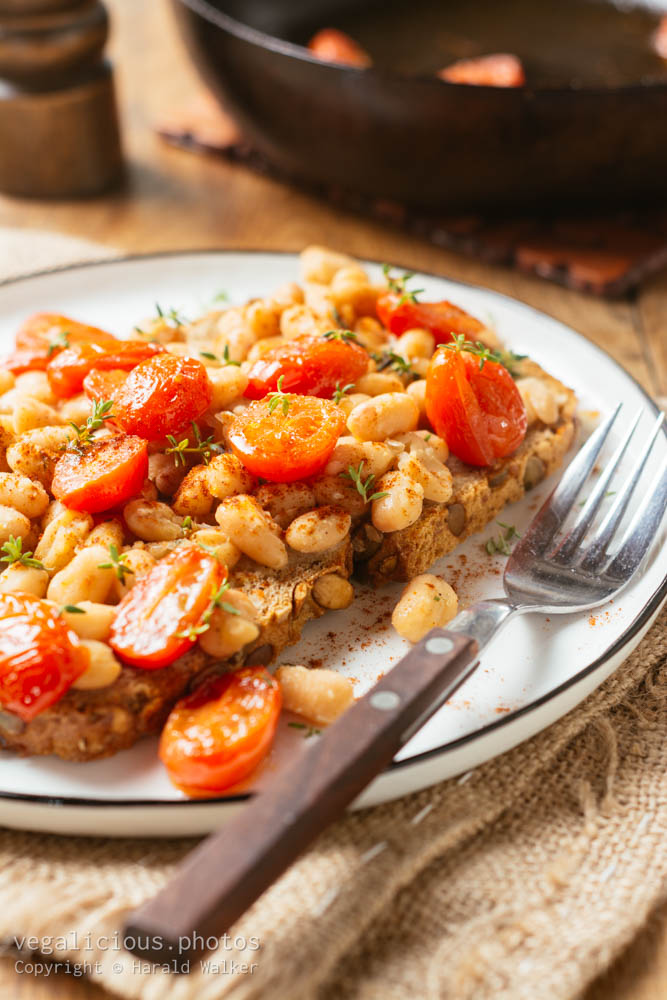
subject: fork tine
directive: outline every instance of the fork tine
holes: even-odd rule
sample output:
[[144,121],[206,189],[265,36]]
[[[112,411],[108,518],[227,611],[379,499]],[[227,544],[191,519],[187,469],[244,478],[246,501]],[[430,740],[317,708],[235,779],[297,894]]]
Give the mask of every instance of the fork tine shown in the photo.
[[614,472],[627,448],[642,415],[643,410],[640,409],[637,414],[624,438],[619,444],[583,507],[572,528],[565,538],[548,557],[561,565],[568,563],[579,547],[594,518],[597,511],[605,496]]
[[640,454],[630,475],[592,539],[589,546],[583,551],[579,563],[580,568],[587,572],[596,572],[605,564],[607,549],[622,519],[628,504],[644,469],[650,453],[664,422],[664,414],[661,413],[655,421],[647,443]]
[[667,508],[667,461],[666,461],[633,517],[618,551],[605,571],[605,577],[626,583],[638,567],[654,539]]
[[615,410],[594,432],[569,465],[558,485],[537,514],[523,540],[525,546],[530,548],[534,554],[541,555],[552,542],[556,534],[567,517],[579,492],[589,475],[622,405],[620,403]]

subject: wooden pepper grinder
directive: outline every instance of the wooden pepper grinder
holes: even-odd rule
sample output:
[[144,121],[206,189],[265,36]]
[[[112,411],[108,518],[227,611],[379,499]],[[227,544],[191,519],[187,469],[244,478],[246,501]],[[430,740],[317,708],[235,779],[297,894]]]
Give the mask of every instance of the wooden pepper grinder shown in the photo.
[[122,161],[111,65],[102,56],[108,33],[107,11],[99,0],[0,0],[0,190],[14,195],[64,197],[94,194],[112,185],[121,175]]

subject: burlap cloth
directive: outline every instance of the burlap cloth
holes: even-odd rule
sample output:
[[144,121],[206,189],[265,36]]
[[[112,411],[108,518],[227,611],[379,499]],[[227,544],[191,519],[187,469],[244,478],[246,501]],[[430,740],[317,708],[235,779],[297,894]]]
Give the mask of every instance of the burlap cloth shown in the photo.
[[[0,834],[0,938],[11,942],[28,934],[47,939],[69,935],[54,943],[52,959],[90,965],[92,978],[116,994],[148,1000],[216,1000],[222,998],[410,1000],[431,998],[533,1000],[576,997],[627,945],[667,893],[667,617],[665,613],[627,662],[576,710],[533,739],[467,775],[384,806],[349,815],[319,839],[312,849],[248,912],[204,968],[196,962],[189,977],[143,968],[113,942],[128,911],[162,886],[192,841],[90,840],[5,831]],[[91,253],[93,248],[50,241],[50,262]],[[27,264],[45,263],[36,259],[37,241],[31,237]],[[19,252],[13,237],[13,263]]]

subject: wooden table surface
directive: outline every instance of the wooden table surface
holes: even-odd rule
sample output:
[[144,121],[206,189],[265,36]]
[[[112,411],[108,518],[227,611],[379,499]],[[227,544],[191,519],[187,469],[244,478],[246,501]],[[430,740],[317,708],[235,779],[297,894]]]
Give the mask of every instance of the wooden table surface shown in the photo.
[[[90,239],[132,252],[168,249],[241,247],[297,250],[314,241],[361,256],[392,261],[414,270],[423,269],[499,290],[557,317],[606,349],[654,396],[667,396],[667,272],[650,280],[634,301],[606,302],[568,291],[534,278],[458,256],[341,211],[238,166],[167,147],[154,135],[153,126],[163,112],[183,104],[197,89],[197,80],[176,34],[166,3],[138,3],[134,0],[109,0],[113,29],[111,56],[115,60],[128,170],[127,182],[120,191],[94,200],[47,202],[0,198],[0,225],[47,229]],[[589,987],[584,1000],[664,1000],[667,995],[667,910],[666,906],[607,974]],[[7,1000],[100,1000],[106,995],[98,987],[62,974],[49,979],[15,975],[12,959],[0,959],[0,996]]]

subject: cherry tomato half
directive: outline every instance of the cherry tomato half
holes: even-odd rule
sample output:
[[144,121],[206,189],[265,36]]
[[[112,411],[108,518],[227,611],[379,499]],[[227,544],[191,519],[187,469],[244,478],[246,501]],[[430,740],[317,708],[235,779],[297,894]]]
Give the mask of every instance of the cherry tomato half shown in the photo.
[[525,83],[525,75],[523,67],[519,59],[515,55],[504,53],[497,53],[474,59],[462,59],[439,71],[436,76],[446,81],[461,84],[497,87],[522,87]]
[[243,780],[255,769],[271,748],[282,702],[279,684],[264,667],[247,667],[235,672],[221,675],[177,703],[166,723],[161,736],[159,754],[173,783],[188,794],[195,796],[219,793]]
[[46,370],[49,359],[46,353],[41,350],[20,349],[4,359],[0,366],[4,370],[11,371],[15,376],[29,371],[42,371]]
[[160,439],[167,434],[176,434],[202,415],[210,405],[212,397],[212,387],[205,368],[197,359],[190,357],[180,357],[167,353],[162,353],[136,366],[115,397],[114,416],[117,421],[127,432],[138,434],[150,440]]
[[527,426],[526,412],[521,396],[507,369],[499,363],[486,360],[480,369],[480,357],[465,351],[456,351],[443,346],[434,353],[427,377],[425,402],[427,415],[437,434],[446,440],[451,452],[465,462],[477,466],[491,465],[497,460],[515,451],[525,437]]
[[93,342],[111,350],[119,343],[118,338],[103,330],[77,321],[59,314],[37,313],[26,320],[17,332],[15,340],[17,348],[44,352],[49,358],[69,344]]
[[398,336],[410,329],[419,328],[426,329],[432,333],[437,344],[450,342],[454,339],[454,335],[463,334],[467,339],[476,340],[484,327],[482,323],[463,310],[446,300],[434,303],[407,300],[400,293],[389,291],[377,299],[377,313],[380,320],[387,329]]
[[128,376],[125,371],[119,369],[101,370],[94,367],[85,377],[83,383],[83,389],[86,396],[91,400],[100,401],[115,400],[116,395],[125,382]]
[[0,594],[0,706],[27,722],[59,700],[89,665],[90,657],[88,650],[81,645],[77,635],[70,629],[51,604],[28,594]]
[[270,349],[252,365],[248,373],[249,380],[244,395],[251,399],[260,399],[277,389],[279,377],[284,392],[331,398],[338,384],[342,386],[354,382],[369,369],[369,354],[359,345],[336,338],[332,339],[307,335]]
[[113,351],[96,343],[90,342],[76,344],[62,350],[47,365],[47,374],[52,391],[60,398],[66,398],[78,393],[82,390],[85,377],[91,370],[131,370],[144,361],[165,352],[165,348],[158,344],[131,341],[123,342],[117,341]]
[[134,496],[139,492],[148,473],[148,459],[147,442],[138,436],[118,435],[92,443],[80,451],[68,451],[57,461],[52,482],[52,494],[68,508],[93,513],[107,510]]
[[317,32],[308,43],[308,48],[313,55],[324,61],[338,63],[352,66],[365,67],[370,66],[372,61],[368,53],[353,39],[342,31],[331,28],[325,28]]
[[168,665],[192,647],[198,634],[190,631],[200,625],[212,596],[226,579],[226,570],[215,557],[194,546],[187,546],[173,550],[135,584],[118,605],[111,628],[109,643],[122,660],[136,667],[147,669],[157,669]]
[[228,438],[233,451],[250,472],[271,482],[286,483],[316,475],[326,464],[345,426],[345,415],[333,402],[310,396],[284,395],[277,406],[271,409],[275,398],[252,402],[241,414],[235,416],[229,427]]

